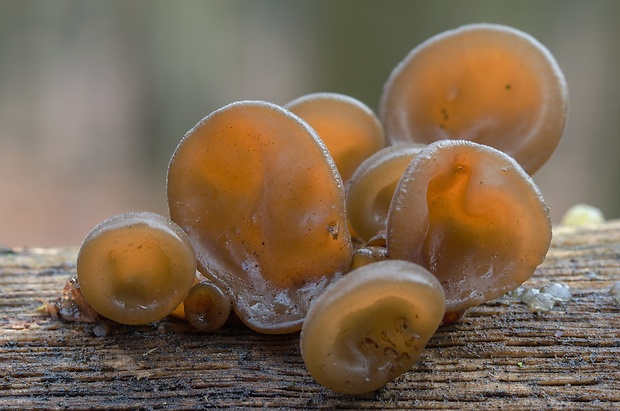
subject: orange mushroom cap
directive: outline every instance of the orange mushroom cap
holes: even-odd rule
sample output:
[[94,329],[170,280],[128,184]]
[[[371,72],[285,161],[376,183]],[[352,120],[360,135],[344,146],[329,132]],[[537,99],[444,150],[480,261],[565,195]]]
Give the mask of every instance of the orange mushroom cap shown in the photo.
[[498,297],[515,288],[531,277],[537,266],[543,261],[551,242],[551,224],[547,207],[539,190],[532,180],[510,156],[490,147],[467,141],[443,140],[429,145],[414,158],[399,181],[389,210],[387,226],[387,250],[390,258],[407,260],[424,266],[439,279],[446,292],[447,312],[459,311]]
[[350,227],[355,235],[363,240],[367,241],[386,228],[386,222],[389,208],[396,185],[413,157],[425,146],[420,144],[399,144],[381,149],[365,160],[358,168],[354,174],[347,189],[346,204]]
[[264,333],[284,333],[299,330],[311,301],[332,281],[348,271],[352,257],[352,247],[345,214],[343,183],[325,146],[313,129],[297,116],[274,104],[257,101],[244,101],[230,104],[210,114],[189,131],[177,147],[168,169],[168,201],[171,218],[184,228],[196,251],[201,271],[211,273],[231,298],[234,310],[249,327]]
[[564,131],[566,120],[568,95],[565,77],[551,53],[532,36],[510,27],[491,24],[471,24],[436,35],[413,49],[393,71],[386,83],[381,97],[379,113],[388,140],[392,142],[416,142],[426,144],[443,139],[464,139],[491,146],[511,155],[530,175],[538,170],[553,153]]
[[183,303],[185,319],[195,328],[201,331],[206,332],[214,331],[222,327],[226,322],[229,317],[231,309],[231,303],[229,298],[224,293],[219,286],[213,282],[208,280],[204,280],[193,285]]
[[350,96],[336,93],[313,93],[298,98],[283,106],[306,121],[318,134],[331,154],[344,182],[349,180],[359,165],[368,157],[385,146],[386,142],[381,124],[372,110],[362,102]]
[[77,257],[77,275],[82,295],[91,307],[100,314],[115,321],[126,324],[147,324],[163,318],[171,313],[183,300],[192,286],[196,270],[196,258],[192,247],[185,233],[174,223],[163,216],[147,212],[137,212],[118,215],[104,221],[95,227],[84,240]]
[[309,372],[318,383],[332,390],[347,394],[367,393],[382,387],[411,368],[421,354],[428,341],[436,331],[444,315],[445,305],[444,291],[435,277],[421,266],[406,261],[388,260],[362,266],[331,285],[311,306],[301,332],[300,344],[302,356]]

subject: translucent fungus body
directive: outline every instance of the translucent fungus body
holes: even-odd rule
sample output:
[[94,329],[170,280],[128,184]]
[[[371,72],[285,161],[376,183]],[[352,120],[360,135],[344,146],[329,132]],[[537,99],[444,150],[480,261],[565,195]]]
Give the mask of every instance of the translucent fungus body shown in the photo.
[[298,330],[312,300],[332,281],[348,271],[352,257],[352,248],[345,213],[343,184],[329,153],[313,129],[292,113],[270,103],[255,101],[245,101],[231,104],[210,114],[189,131],[178,146],[170,162],[168,173],[168,200],[171,219],[184,228],[196,251],[201,271],[210,273],[230,297],[235,311],[247,325],[257,331],[268,333],[284,333]]
[[354,234],[363,240],[367,241],[381,231],[385,230],[389,207],[398,181],[412,159],[424,146],[419,144],[400,144],[394,146],[390,146],[380,150],[365,160],[358,168],[351,179],[347,192],[346,207],[350,225]]
[[487,24],[472,24],[436,35],[414,48],[394,70],[387,81],[381,98],[379,114],[389,142],[409,141],[427,144],[442,139],[464,139],[495,147],[516,159],[528,174],[532,174],[544,164],[556,148],[565,128],[568,95],[566,82],[563,74],[550,52],[530,35],[506,26]]
[[230,300],[215,283],[208,281],[202,281],[194,284],[184,301],[184,315],[188,322],[195,328],[201,331],[215,331],[225,324],[229,316],[231,309],[231,305]]
[[438,327],[444,314],[445,300],[443,289],[435,277],[422,267],[406,261],[388,260],[366,265],[351,272],[328,288],[311,306],[301,332],[301,352],[308,371],[317,382],[330,389],[347,394],[359,394],[373,391],[383,386],[411,368]]
[[343,180],[347,182],[361,163],[368,157],[386,145],[382,127],[378,119],[371,109],[361,102],[349,96],[335,93],[315,93],[303,96],[287,104],[285,108],[302,118],[316,131],[325,144],[333,158]]
[[146,212],[120,214],[107,220],[94,228],[85,239],[80,249],[77,261],[77,274],[81,292],[84,298],[93,309],[105,317],[124,324],[145,324],[156,321],[170,314],[178,304],[182,302],[192,286],[196,269],[196,260],[194,252],[184,232],[174,223],[163,216]]
[[547,207],[538,189],[531,179],[514,160],[507,155],[490,147],[467,141],[445,140],[430,145],[419,153],[412,161],[399,182],[389,211],[387,227],[387,247],[390,258],[408,260],[424,266],[436,276],[445,288],[448,312],[460,311],[498,297],[517,287],[531,277],[536,268],[543,260],[551,242],[551,225]]

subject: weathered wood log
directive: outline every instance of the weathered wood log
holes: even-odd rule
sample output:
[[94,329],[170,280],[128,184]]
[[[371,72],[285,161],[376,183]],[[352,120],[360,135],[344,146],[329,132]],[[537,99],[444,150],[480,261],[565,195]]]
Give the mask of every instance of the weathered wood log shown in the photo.
[[549,312],[534,313],[516,298],[506,296],[473,309],[456,324],[440,328],[419,361],[411,370],[376,393],[360,396],[343,396],[320,387],[306,372],[298,347],[298,334],[277,336],[256,334],[242,326],[229,326],[214,334],[200,334],[179,320],[166,319],[150,326],[131,327],[113,324],[101,338],[103,324],[63,323],[39,312],[40,300],[58,298],[67,279],[74,274],[76,249],[0,249],[0,408],[4,410],[75,409],[125,410],[148,409],[261,408],[438,409],[481,410],[514,409],[531,410],[554,409],[620,409],[620,306],[615,305],[608,290],[620,277],[620,221],[584,228],[557,227],[550,252],[528,284],[537,287],[551,281],[568,284],[575,295],[572,301],[557,305]]

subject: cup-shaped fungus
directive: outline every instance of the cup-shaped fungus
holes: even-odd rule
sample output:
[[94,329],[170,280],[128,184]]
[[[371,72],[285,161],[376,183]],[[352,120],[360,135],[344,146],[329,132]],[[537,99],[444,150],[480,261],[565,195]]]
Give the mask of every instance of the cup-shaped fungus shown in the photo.
[[246,325],[257,331],[267,333],[285,333],[299,330],[311,302],[333,281],[349,270],[352,257],[352,244],[346,221],[343,184],[334,163],[325,146],[313,129],[292,113],[271,103],[256,101],[245,101],[230,104],[208,115],[186,134],[178,146],[170,162],[167,181],[169,209],[172,220],[184,228],[195,249],[201,271],[211,273],[231,299],[235,311]]
[[387,226],[387,249],[390,258],[407,260],[422,265],[436,276],[445,288],[448,313],[460,311],[498,297],[515,288],[531,277],[537,266],[543,261],[551,241],[551,226],[548,209],[539,190],[527,173],[508,155],[490,147],[467,141],[443,140],[429,145],[414,158],[399,181],[389,212]]
[[388,212],[395,188],[400,178],[412,159],[425,145],[415,144],[399,144],[381,149],[365,160],[358,168],[351,179],[347,192],[346,200],[347,214],[352,233],[366,242],[380,231],[385,230]]
[[410,141],[427,144],[442,139],[465,139],[494,147],[512,156],[531,175],[543,165],[554,151],[563,133],[566,121],[568,93],[565,78],[555,59],[545,47],[529,35],[510,27],[488,24],[472,24],[436,35],[414,48],[392,72],[384,87],[379,112],[388,140],[392,142]]
[[194,284],[183,303],[184,309],[184,315],[187,321],[195,328],[201,331],[214,331],[222,327],[226,322],[229,316],[231,309],[231,302],[227,295],[214,283],[210,281],[202,281]]
[[94,228],[83,241],[77,259],[77,275],[82,295],[91,307],[100,314],[119,323],[130,324],[147,324],[161,319],[169,314],[181,303],[192,287],[196,269],[196,258],[192,247],[186,235],[180,227],[163,216],[148,212],[136,212],[118,215],[105,220]]
[[438,327],[444,314],[445,306],[444,291],[435,277],[421,266],[406,261],[389,260],[366,265],[354,270],[328,288],[311,306],[302,328],[300,341],[301,353],[309,373],[320,384],[335,391],[347,394],[358,394],[370,392],[382,387],[411,368]]
[[375,152],[384,147],[386,143],[381,124],[372,110],[363,103],[349,96],[335,93],[315,93],[300,97],[288,103],[284,107],[303,119],[314,129],[325,144],[334,160],[344,182],[349,180],[357,168],[364,160]]

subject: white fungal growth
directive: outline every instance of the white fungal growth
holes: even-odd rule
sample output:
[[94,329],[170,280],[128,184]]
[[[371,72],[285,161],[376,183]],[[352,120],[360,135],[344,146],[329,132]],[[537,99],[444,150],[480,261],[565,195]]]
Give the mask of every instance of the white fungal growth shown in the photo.
[[556,301],[554,297],[549,294],[545,293],[541,293],[539,289],[528,289],[523,293],[521,297],[521,301],[527,305],[530,311],[539,312],[543,312],[550,311],[554,306]]
[[554,307],[557,302],[567,302],[571,300],[573,295],[568,285],[561,283],[550,282],[552,283],[545,284],[541,289],[530,287],[520,287],[507,294],[511,297],[518,298],[522,302],[526,304],[531,311],[536,312],[542,312],[549,311]]
[[541,292],[551,295],[556,301],[567,302],[571,300],[573,296],[569,286],[565,284],[561,283],[549,283],[542,287]]

